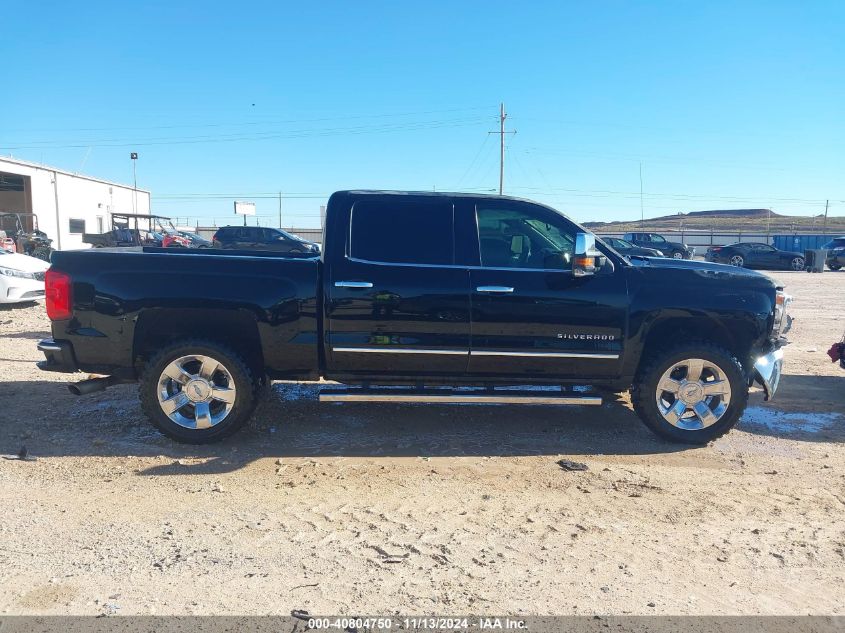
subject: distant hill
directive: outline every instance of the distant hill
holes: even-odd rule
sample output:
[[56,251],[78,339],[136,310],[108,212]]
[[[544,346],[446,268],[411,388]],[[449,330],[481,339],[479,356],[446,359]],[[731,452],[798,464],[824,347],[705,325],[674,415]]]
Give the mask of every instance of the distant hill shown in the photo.
[[[779,217],[786,217],[769,209],[730,209],[728,210],[716,210],[694,211],[686,213],[686,217],[708,217],[715,218],[728,217],[735,218],[739,217],[748,218],[766,218],[770,213],[772,218]],[[665,219],[678,216],[664,216]]]
[[[824,221],[823,215],[811,217],[782,215],[770,209],[732,209],[695,211],[646,219],[643,224],[639,221],[584,222],[583,225],[600,233],[616,233],[641,230],[652,231],[708,230],[765,232],[768,227],[771,233],[797,232],[822,232]],[[845,233],[845,217],[829,217],[827,223],[828,233]]]

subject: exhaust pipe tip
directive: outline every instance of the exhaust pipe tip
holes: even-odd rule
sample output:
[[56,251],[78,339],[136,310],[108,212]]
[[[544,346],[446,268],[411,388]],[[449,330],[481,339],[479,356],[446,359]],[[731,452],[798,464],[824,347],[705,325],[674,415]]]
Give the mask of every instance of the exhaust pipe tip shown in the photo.
[[83,380],[75,383],[70,383],[67,385],[69,392],[77,396],[87,395],[95,392],[102,391],[116,383],[112,377],[102,377]]

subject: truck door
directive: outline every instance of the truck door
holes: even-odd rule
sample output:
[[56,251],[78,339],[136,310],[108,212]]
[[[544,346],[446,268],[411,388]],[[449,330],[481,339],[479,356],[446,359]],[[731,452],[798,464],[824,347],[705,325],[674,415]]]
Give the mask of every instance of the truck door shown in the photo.
[[472,321],[469,374],[508,377],[588,378],[614,376],[620,373],[628,307],[626,284],[622,268],[598,271],[594,276],[574,277],[570,269],[578,227],[546,207],[516,201],[493,200],[476,204],[476,221],[479,233],[480,265],[470,271]]
[[435,196],[407,197],[370,195],[356,199],[346,212],[348,220],[345,250],[333,249],[327,266],[326,297],[326,363],[329,376],[341,373],[378,374],[396,377],[460,374],[466,371],[469,354],[469,273],[466,266],[455,266],[454,241],[454,210],[451,198]]

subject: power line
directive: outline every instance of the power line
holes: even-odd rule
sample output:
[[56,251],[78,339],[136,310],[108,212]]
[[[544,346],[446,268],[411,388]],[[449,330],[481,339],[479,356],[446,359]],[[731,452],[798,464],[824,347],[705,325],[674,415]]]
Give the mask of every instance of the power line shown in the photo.
[[213,135],[202,135],[183,137],[156,137],[145,139],[98,139],[92,140],[7,142],[0,145],[7,149],[70,148],[91,147],[109,147],[169,145],[254,141],[352,135],[385,133],[463,127],[485,122],[487,118],[473,117],[450,120],[438,120],[376,125],[263,132],[248,134],[240,133]]
[[490,138],[490,134],[486,134],[482,143],[467,169],[461,177],[457,183],[456,189],[460,187],[460,186],[464,180],[469,174],[476,163],[479,157],[486,146]]
[[438,110],[431,110],[411,112],[354,115],[335,117],[329,117],[259,121],[243,121],[230,123],[224,122],[197,124],[199,123],[145,126],[111,127],[79,128],[47,128],[37,129],[17,128],[7,129],[7,131],[49,132],[58,131],[105,131],[159,129],[181,129],[219,127],[270,125],[322,122],[356,119],[362,119],[398,117],[489,110],[489,106],[477,107],[457,108]]
[[[758,202],[790,202],[812,204],[823,204],[825,199],[790,198],[772,197],[764,195],[750,197],[746,196],[733,196],[698,194],[681,194],[643,191],[643,197],[660,197],[670,199],[685,200],[690,199],[713,200]],[[540,195],[545,194],[551,195],[559,192],[570,193],[574,195],[582,195],[588,197],[602,197],[625,196],[636,197],[640,195],[639,191],[599,190],[591,190],[572,188],[551,187],[545,190],[535,187],[516,186],[512,189],[527,190]],[[833,202],[845,202],[845,200],[836,200]]]

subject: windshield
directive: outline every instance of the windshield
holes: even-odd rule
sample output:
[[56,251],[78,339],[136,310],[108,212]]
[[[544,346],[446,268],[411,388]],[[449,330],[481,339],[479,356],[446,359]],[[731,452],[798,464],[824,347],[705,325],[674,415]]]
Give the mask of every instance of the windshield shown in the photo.
[[304,242],[305,240],[299,236],[288,233],[285,231],[281,229],[277,229],[280,234],[289,239],[300,242]]

